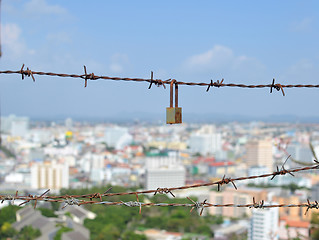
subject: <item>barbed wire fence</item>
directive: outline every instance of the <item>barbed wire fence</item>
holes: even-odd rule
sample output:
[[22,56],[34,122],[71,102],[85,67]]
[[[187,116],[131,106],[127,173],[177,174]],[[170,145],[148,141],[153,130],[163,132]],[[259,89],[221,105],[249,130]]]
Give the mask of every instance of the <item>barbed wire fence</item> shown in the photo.
[[32,71],[30,68],[24,69],[25,65],[23,63],[21,69],[15,71],[9,70],[4,71],[0,71],[0,74],[20,74],[23,81],[25,77],[31,77],[34,82],[36,82],[35,75],[45,76],[49,76],[67,78],[78,78],[84,80],[84,87],[87,87],[88,83],[88,80],[94,81],[97,80],[105,80],[122,81],[145,82],[149,83],[148,89],[152,89],[151,88],[153,84],[158,87],[162,86],[166,89],[166,84],[170,85],[172,83],[176,85],[196,86],[200,86],[207,87],[206,91],[208,92],[212,86],[217,88],[224,87],[251,88],[249,89],[264,88],[269,88],[271,94],[274,89],[282,92],[283,96],[285,96],[284,88],[319,88],[319,84],[315,85],[311,84],[286,84],[275,83],[275,79],[273,79],[271,84],[249,85],[243,84],[225,83],[224,79],[215,81],[211,80],[207,83],[201,82],[188,82],[178,81],[174,79],[169,79],[165,80],[153,78],[153,72],[151,72],[151,78],[148,79],[142,78],[113,77],[100,75],[96,75],[93,73],[87,73],[86,65],[84,68],[84,74],[76,74],[56,73],[50,72]]
[[[226,204],[215,204],[207,202],[207,198],[202,202],[195,201],[188,197],[188,203],[145,203],[139,201],[139,195],[146,194],[169,194],[173,197],[175,197],[173,191],[217,185],[217,190],[220,191],[222,185],[226,185],[231,183],[237,191],[237,188],[234,182],[252,179],[270,177],[272,181],[276,176],[289,174],[293,176],[297,172],[313,170],[319,169],[319,160],[314,160],[315,164],[312,166],[290,169],[285,169],[284,166],[290,156],[289,156],[279,170],[278,166],[276,171],[271,173],[246,177],[230,178],[224,177],[218,181],[199,184],[187,185],[178,187],[166,188],[159,188],[152,190],[126,192],[108,193],[112,188],[107,189],[104,193],[94,193],[82,195],[70,195],[48,196],[50,189],[47,190],[39,196],[33,195],[19,196],[17,190],[15,195],[0,195],[0,202],[9,201],[13,202],[16,200],[22,200],[21,206],[34,201],[34,208],[36,208],[37,202],[41,201],[48,202],[55,202],[62,203],[64,208],[69,205],[74,205],[78,206],[95,204],[109,206],[114,206],[139,207],[139,213],[141,213],[142,207],[190,207],[192,212],[195,209],[200,210],[200,215],[202,215],[204,209],[212,207],[226,207],[249,208],[255,208],[262,209],[269,208],[286,207],[290,208],[297,207],[299,208],[306,207],[305,215],[311,209],[319,209],[319,204],[317,201],[311,202],[308,198],[307,202],[299,204],[265,204],[264,199],[257,203],[254,197],[252,203],[246,204],[236,204],[232,203]],[[103,198],[114,196],[123,196],[126,195],[136,195],[136,201],[127,201],[129,202],[121,201],[104,201]]]
[[[16,200],[22,200],[21,206],[34,201],[34,208],[36,208],[37,202],[41,201],[48,202],[55,202],[62,203],[64,208],[69,205],[74,205],[79,206],[83,205],[96,204],[108,206],[115,206],[138,207],[141,214],[142,207],[186,207],[191,208],[190,212],[196,209],[200,211],[201,216],[204,209],[212,207],[227,207],[250,208],[256,208],[260,209],[280,207],[290,207],[306,208],[305,215],[311,209],[319,209],[319,205],[318,201],[310,202],[308,198],[307,202],[299,204],[265,204],[264,199],[257,203],[254,197],[252,203],[246,204],[236,204],[232,203],[226,204],[215,204],[207,202],[207,198],[202,202],[195,201],[188,197],[186,203],[147,203],[139,201],[139,195],[150,194],[156,195],[159,194],[169,194],[174,198],[174,191],[195,188],[211,186],[217,185],[217,190],[220,191],[222,186],[231,183],[237,191],[237,186],[234,182],[252,179],[270,177],[272,181],[276,176],[289,174],[293,177],[296,172],[314,170],[319,169],[319,161],[315,158],[314,165],[305,167],[290,169],[285,169],[284,166],[290,156],[289,156],[280,168],[277,166],[276,171],[266,174],[244,177],[231,178],[225,176],[218,181],[168,188],[159,188],[152,190],[125,192],[108,193],[112,189],[110,188],[103,193],[93,193],[82,195],[49,195],[50,188],[40,195],[28,195],[24,196],[18,195],[18,190],[14,195],[0,195],[0,199],[1,203],[8,201],[13,202]],[[271,84],[257,85],[252,85],[228,83],[224,83],[224,79],[215,81],[212,80],[208,83],[185,82],[172,79],[163,80],[153,78],[153,72],[151,72],[151,78],[147,79],[141,78],[129,78],[102,76],[95,75],[94,73],[87,73],[86,65],[84,68],[84,74],[71,74],[35,71],[28,68],[25,71],[23,64],[20,70],[12,71],[13,70],[0,71],[0,74],[20,74],[23,81],[25,77],[31,77],[35,83],[35,75],[68,78],[78,78],[84,80],[84,87],[88,87],[88,80],[94,81],[99,80],[127,81],[140,82],[148,82],[150,90],[153,84],[158,87],[162,86],[166,88],[165,84],[172,85],[200,86],[207,87],[207,93],[211,87],[228,87],[249,88],[253,89],[260,88],[269,88],[271,94],[274,89],[281,92],[285,96],[284,88],[319,88],[319,85],[306,84],[286,85],[276,83],[274,78]],[[136,195],[136,201],[104,201],[103,198],[114,196],[123,196],[126,195]]]

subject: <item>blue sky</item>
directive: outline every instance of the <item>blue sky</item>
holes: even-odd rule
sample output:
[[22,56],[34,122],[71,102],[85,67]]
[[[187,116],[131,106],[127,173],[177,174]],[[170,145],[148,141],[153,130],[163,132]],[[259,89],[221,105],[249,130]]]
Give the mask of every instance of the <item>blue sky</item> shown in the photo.
[[[154,77],[163,79],[174,78],[181,81],[202,82],[224,78],[225,83],[268,84],[274,77],[279,84],[319,84],[319,1],[313,1],[128,1],[93,1],[3,0],[1,12],[1,37],[3,55],[0,60],[0,70],[18,70],[23,63],[33,70],[83,74],[83,66],[97,75],[150,78],[150,71],[154,71]],[[19,75],[0,75],[0,87],[2,115],[11,114],[46,117],[66,116],[111,117],[139,112],[145,114],[159,114],[165,118],[165,111],[169,104],[169,90],[155,87],[148,91],[148,83],[133,83],[106,81],[89,82],[86,89],[82,80],[50,77],[36,77],[36,84],[30,78],[23,81]],[[179,91],[179,101],[184,113],[205,114],[237,114],[253,116],[267,116],[275,114],[291,114],[301,116],[319,116],[317,105],[319,89],[286,89],[286,98],[279,92],[269,93],[269,89],[252,90],[248,89],[215,88],[207,93],[205,87],[194,87],[180,86]]]

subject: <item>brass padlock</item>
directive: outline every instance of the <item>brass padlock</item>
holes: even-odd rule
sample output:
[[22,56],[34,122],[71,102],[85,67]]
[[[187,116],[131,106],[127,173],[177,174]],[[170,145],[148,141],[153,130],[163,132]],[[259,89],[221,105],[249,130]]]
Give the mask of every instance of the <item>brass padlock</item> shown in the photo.
[[[182,108],[178,107],[178,85],[176,82],[176,80],[172,80],[170,84],[170,107],[166,108],[166,123],[169,124],[177,124],[182,123]],[[173,107],[173,85],[175,82],[175,107]]]

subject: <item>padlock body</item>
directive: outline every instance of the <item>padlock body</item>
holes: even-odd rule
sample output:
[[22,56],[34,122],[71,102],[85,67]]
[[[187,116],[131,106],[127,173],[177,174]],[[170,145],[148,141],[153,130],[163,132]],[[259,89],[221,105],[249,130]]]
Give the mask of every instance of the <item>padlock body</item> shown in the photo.
[[182,123],[182,108],[178,107],[170,107],[166,108],[166,123],[169,124],[177,124]]

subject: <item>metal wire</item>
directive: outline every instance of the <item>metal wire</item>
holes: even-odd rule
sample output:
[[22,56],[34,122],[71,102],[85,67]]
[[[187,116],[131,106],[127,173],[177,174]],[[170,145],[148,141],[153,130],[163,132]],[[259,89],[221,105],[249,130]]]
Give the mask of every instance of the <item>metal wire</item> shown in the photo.
[[55,73],[51,72],[31,71],[28,67],[25,71],[23,63],[21,70],[11,71],[13,70],[0,71],[0,74],[21,74],[23,80],[25,76],[30,77],[35,81],[34,75],[49,76],[61,77],[78,78],[85,80],[85,87],[87,87],[87,80],[105,80],[122,81],[145,82],[149,82],[149,90],[153,83],[157,86],[162,86],[166,89],[165,84],[170,84],[173,82],[178,85],[195,86],[203,86],[207,87],[206,91],[210,91],[210,87],[218,87],[216,88],[224,87],[252,88],[250,89],[258,88],[269,88],[271,94],[273,89],[275,89],[282,92],[283,96],[285,96],[284,88],[319,88],[319,84],[315,85],[309,84],[290,84],[286,85],[277,83],[275,85],[275,79],[273,79],[271,84],[249,85],[244,84],[224,83],[224,79],[215,81],[212,80],[208,83],[185,82],[172,79],[163,80],[159,79],[153,79],[153,72],[151,72],[151,79],[137,78],[118,77],[102,76],[104,75],[99,76],[92,73],[88,74],[85,65],[84,68],[84,74],[79,75],[75,74]]
[[[72,195],[50,196],[46,195],[51,191],[47,190],[39,196],[34,195],[18,196],[18,192],[17,190],[15,196],[9,195],[0,195],[1,203],[8,201],[20,200],[24,201],[19,205],[23,205],[32,201],[35,201],[34,208],[35,208],[38,201],[57,202],[64,204],[63,208],[69,205],[77,205],[77,206],[89,204],[100,204],[108,206],[116,205],[116,206],[139,207],[141,213],[141,208],[147,206],[170,207],[168,206],[179,207],[191,207],[191,211],[194,209],[200,209],[200,216],[205,208],[212,207],[237,207],[260,208],[287,207],[306,207],[307,209],[305,215],[309,209],[319,209],[319,204],[316,200],[312,203],[307,199],[307,203],[297,204],[271,204],[265,205],[263,200],[256,204],[254,197],[253,199],[253,203],[240,205],[231,203],[227,204],[216,204],[210,203],[206,200],[202,202],[196,202],[189,198],[188,199],[193,203],[143,203],[139,201],[138,195],[145,194],[154,193],[154,195],[158,194],[171,194],[174,198],[175,196],[172,191],[207,186],[218,185],[218,190],[220,190],[220,186],[230,183],[237,189],[237,188],[234,182],[239,181],[259,178],[272,177],[271,180],[276,176],[290,174],[294,176],[292,173],[303,171],[318,169],[319,167],[319,162],[314,159],[316,165],[300,168],[286,170],[283,164],[280,170],[277,166],[277,171],[271,173],[260,175],[235,178],[227,178],[224,176],[221,180],[213,182],[170,188],[159,188],[155,190],[129,192],[107,193],[113,188],[110,188],[103,193],[96,193],[81,195]],[[121,201],[119,202],[103,201],[102,197],[118,196],[122,196],[124,195],[135,195],[137,200],[138,201],[131,201],[127,202]],[[100,201],[95,201],[92,199],[100,199]]]
[[[286,170],[283,165],[280,170],[277,166],[277,170],[271,173],[260,175],[244,177],[232,178],[224,176],[221,180],[213,182],[209,182],[201,184],[196,184],[170,188],[158,188],[155,190],[151,190],[128,192],[108,193],[111,188],[103,193],[96,193],[81,195],[48,196],[49,189],[39,196],[27,195],[29,196],[18,196],[17,190],[15,196],[7,195],[0,195],[1,204],[5,201],[23,200],[22,205],[34,201],[34,208],[38,201],[57,202],[64,203],[63,208],[69,205],[102,204],[108,206],[114,205],[132,207],[139,207],[140,211],[142,207],[149,206],[153,206],[166,207],[170,206],[179,207],[191,207],[191,211],[194,209],[200,209],[200,216],[205,208],[210,207],[237,207],[260,208],[285,207],[307,207],[306,213],[313,208],[319,209],[319,205],[317,201],[311,203],[308,199],[307,203],[297,204],[275,204],[265,205],[263,199],[260,203],[256,203],[254,198],[252,204],[239,205],[231,203],[229,204],[213,204],[206,201],[200,202],[196,202],[189,198],[187,198],[193,203],[143,203],[138,201],[138,195],[143,194],[170,194],[174,197],[173,191],[200,187],[217,185],[218,192],[222,185],[226,185],[230,183],[237,189],[235,182],[244,180],[269,177],[273,180],[276,176],[289,174],[293,176],[293,173],[303,171],[319,169],[319,162],[314,159],[316,165]],[[87,80],[107,80],[122,81],[145,82],[149,82],[149,90],[153,83],[157,86],[162,86],[166,89],[165,84],[169,84],[193,86],[207,86],[206,91],[210,91],[210,87],[228,87],[251,88],[270,88],[270,93],[274,89],[281,92],[285,97],[284,88],[319,88],[319,85],[302,84],[292,85],[287,85],[275,84],[275,79],[273,79],[272,84],[261,85],[229,84],[224,83],[224,79],[215,81],[211,80],[210,83],[200,83],[176,81],[175,79],[162,80],[160,79],[153,79],[153,71],[150,79],[136,78],[127,78],[103,76],[98,76],[93,73],[88,74],[85,65],[83,75],[32,71],[28,68],[24,71],[24,63],[20,70],[14,71],[9,70],[5,71],[0,71],[0,74],[21,74],[22,80],[26,77],[31,77],[35,81],[34,75],[79,78],[85,81],[84,87],[87,87]],[[119,196],[136,195],[137,201],[124,202],[122,201],[118,202],[102,201],[102,197]],[[97,198],[101,201],[92,201]]]

